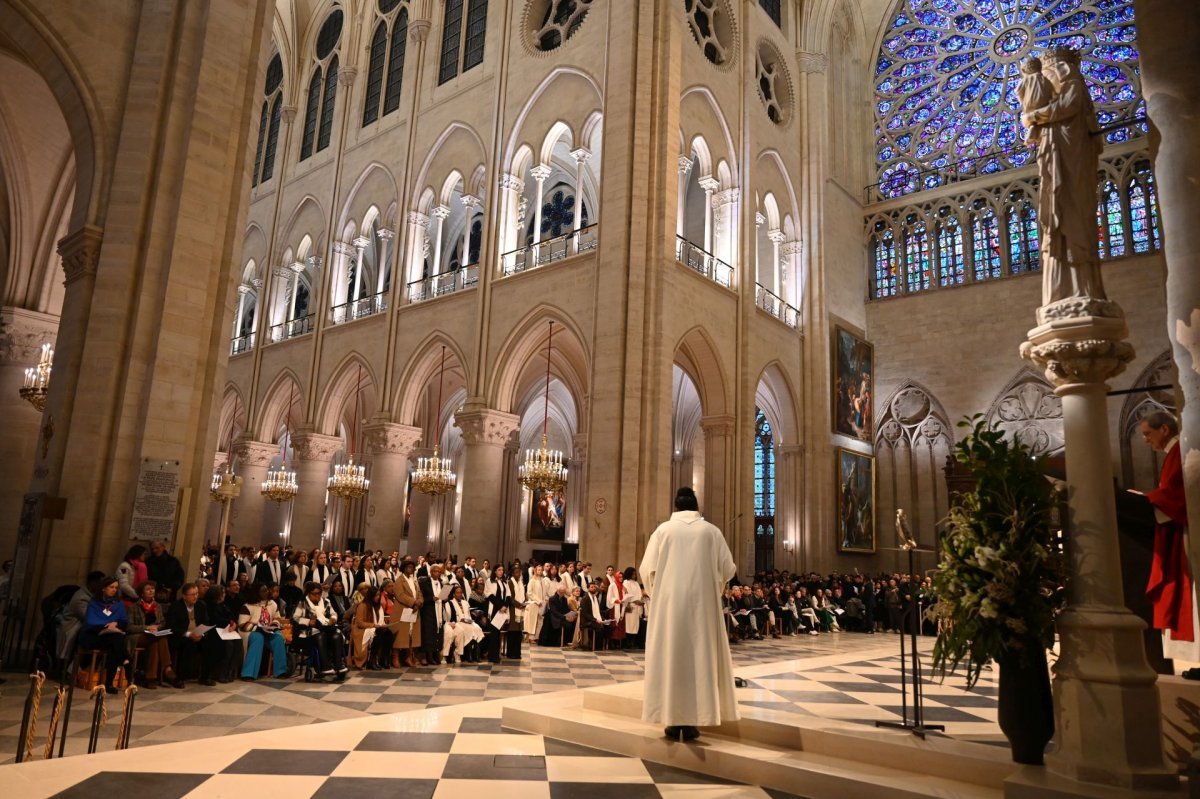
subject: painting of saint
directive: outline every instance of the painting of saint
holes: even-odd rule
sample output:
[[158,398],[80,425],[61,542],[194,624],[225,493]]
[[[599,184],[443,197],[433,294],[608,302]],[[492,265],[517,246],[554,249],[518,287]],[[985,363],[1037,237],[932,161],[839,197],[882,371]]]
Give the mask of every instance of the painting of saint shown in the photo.
[[565,541],[565,493],[562,489],[554,492],[538,489],[533,492],[533,499],[530,517],[530,532],[529,536],[531,540]]
[[834,432],[860,441],[871,442],[873,434],[873,348],[871,344],[839,326],[834,326],[833,389],[832,405],[834,416]]
[[874,460],[872,456],[837,447],[837,535],[838,551],[846,552],[874,553],[876,548],[874,511]]

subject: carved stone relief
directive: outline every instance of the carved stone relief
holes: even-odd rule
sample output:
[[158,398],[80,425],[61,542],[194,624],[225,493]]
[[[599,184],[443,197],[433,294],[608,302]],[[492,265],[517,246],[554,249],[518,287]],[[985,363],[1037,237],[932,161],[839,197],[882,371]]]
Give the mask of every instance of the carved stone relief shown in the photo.
[[1055,455],[1063,453],[1062,399],[1055,395],[1053,387],[1041,376],[1029,368],[1024,368],[1008,383],[993,402],[985,416],[987,422],[994,424],[1008,435],[1030,447],[1035,455]]

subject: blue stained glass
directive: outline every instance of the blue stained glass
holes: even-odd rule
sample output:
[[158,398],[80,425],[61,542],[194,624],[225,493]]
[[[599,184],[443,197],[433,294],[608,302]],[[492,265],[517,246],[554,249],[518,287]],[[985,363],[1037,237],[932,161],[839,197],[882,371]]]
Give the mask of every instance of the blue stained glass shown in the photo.
[[1120,193],[1113,182],[1109,181],[1104,184],[1101,194],[1104,219],[1104,230],[1107,247],[1101,250],[1102,255],[1112,258],[1123,257],[1126,253]]
[[909,229],[906,234],[905,254],[906,258],[906,288],[908,293],[912,293],[930,288],[931,272],[931,266],[929,242],[925,222],[920,222]]
[[897,278],[895,262],[895,249],[893,236],[890,230],[881,235],[873,237],[873,248],[875,296],[880,297],[897,296]]
[[998,225],[995,215],[989,207],[972,214],[972,249],[974,269],[974,280],[979,281],[1001,277],[1001,266]]
[[939,223],[938,240],[939,275],[939,285],[944,286],[963,284],[965,277],[965,269],[962,231],[956,216],[951,213]]
[[[1020,81],[1019,61],[1063,45],[1081,51],[1081,67],[1103,124],[1132,117],[1141,105],[1140,77],[1132,0],[901,0],[876,63],[876,123],[882,139],[877,146],[880,177],[916,147],[917,170],[930,169],[943,155],[946,168],[970,175],[1030,164],[1030,154],[1022,142],[1016,88]],[[890,196],[916,191],[927,185],[923,175],[890,182]],[[1119,141],[1143,134],[1137,127],[1106,133],[1108,141]]]
[[1151,251],[1151,236],[1148,221],[1148,211],[1145,197],[1145,193],[1140,184],[1135,181],[1130,185],[1129,198],[1131,231],[1134,253],[1145,253]]

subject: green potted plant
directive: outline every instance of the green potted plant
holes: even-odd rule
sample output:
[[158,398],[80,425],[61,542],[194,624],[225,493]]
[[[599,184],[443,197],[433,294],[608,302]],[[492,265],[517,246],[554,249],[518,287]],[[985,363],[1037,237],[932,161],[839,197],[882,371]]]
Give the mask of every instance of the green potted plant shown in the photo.
[[934,584],[939,603],[932,609],[941,623],[933,651],[933,667],[942,677],[964,665],[968,687],[973,687],[990,660],[1000,665],[999,722],[1012,747],[1014,762],[1042,765],[1043,752],[1055,729],[1046,651],[1054,644],[1056,616],[1065,602],[1064,575],[1056,535],[1054,487],[1044,475],[1041,462],[1020,440],[1009,440],[977,414],[958,423],[971,432],[955,446],[954,457],[972,477],[970,488],[953,495]]

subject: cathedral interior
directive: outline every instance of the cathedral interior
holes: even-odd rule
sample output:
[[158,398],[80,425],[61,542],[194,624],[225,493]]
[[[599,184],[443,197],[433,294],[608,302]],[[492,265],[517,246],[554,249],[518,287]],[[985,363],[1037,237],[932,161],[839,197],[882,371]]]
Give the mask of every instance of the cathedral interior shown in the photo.
[[[577,786],[622,783],[622,795],[791,796],[1184,796],[1200,697],[1177,673],[1200,658],[1177,651],[1175,670],[1151,668],[1121,558],[1148,543],[1117,529],[1114,497],[1158,485],[1164,454],[1145,445],[1139,423],[1155,410],[1179,416],[1185,492],[1200,508],[1200,141],[1193,112],[1200,100],[1200,11],[1172,0],[116,0],[0,0],[0,558],[6,559],[0,764],[24,746],[25,654],[41,623],[41,597],[117,565],[133,543],[163,542],[193,579],[213,546],[358,551],[635,567],[681,485],[694,488],[703,516],[723,532],[745,585],[759,573],[875,575],[911,571],[892,521],[904,509],[917,547],[936,552],[952,502],[949,477],[964,418],[976,415],[1062,470],[1077,530],[1070,612],[1054,664],[1057,735],[1045,768],[1009,764],[995,717],[928,695],[961,734],[891,737],[829,707],[848,701],[883,707],[896,640],[817,640],[734,654],[763,717],[724,732],[737,744],[697,759],[640,729],[640,659],[581,680],[568,655],[531,653],[533,675],[517,691],[492,674],[456,698],[448,677],[422,699],[336,703],[279,685],[241,705],[222,694],[134,711],[157,725],[122,751],[0,767],[22,796],[93,795],[152,762],[139,747],[160,746],[144,796],[230,795],[288,785],[297,796],[390,795],[459,796],[511,778],[511,795],[609,796]],[[1038,351],[1050,247],[1040,156],[1022,121],[1023,63],[1071,50],[1095,112],[1096,192],[1085,219],[1107,297],[1120,316],[1119,367],[1066,379]],[[564,478],[550,488],[529,488],[528,469],[543,455]],[[195,769],[183,742],[202,738],[214,762]],[[444,466],[449,489],[426,494],[422,480]],[[309,765],[283,767],[261,753],[281,749]],[[469,760],[513,757],[511,776]],[[446,736],[445,749],[382,742]],[[217,728],[232,707],[244,712],[229,738]],[[858,695],[843,683],[881,682]]]

